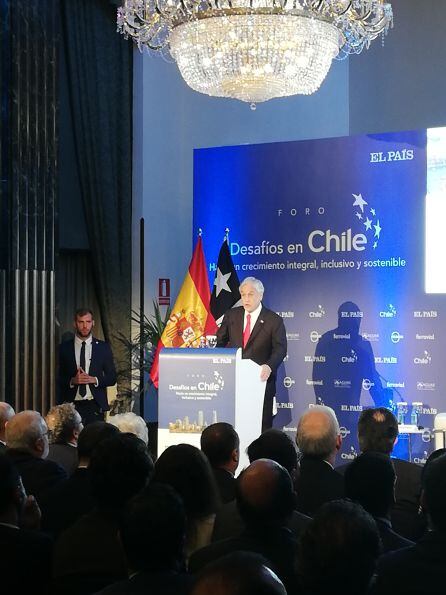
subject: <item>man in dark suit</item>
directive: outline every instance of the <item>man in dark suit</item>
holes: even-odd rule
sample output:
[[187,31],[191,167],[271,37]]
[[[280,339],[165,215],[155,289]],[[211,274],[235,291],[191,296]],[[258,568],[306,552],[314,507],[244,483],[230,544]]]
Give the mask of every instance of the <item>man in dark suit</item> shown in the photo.
[[74,320],[75,336],[74,340],[64,341],[59,348],[59,388],[58,403],[73,402],[82,417],[84,425],[96,421],[104,420],[104,412],[109,410],[106,388],[116,383],[116,373],[111,350],[109,344],[93,337],[92,332],[94,325],[93,312],[89,309],[83,308],[76,311]]
[[239,463],[239,436],[233,427],[229,423],[221,422],[209,426],[202,432],[200,443],[202,452],[207,456],[215,478],[222,504],[225,504],[235,499],[235,488],[236,484],[234,475]]
[[393,595],[397,593],[403,595],[443,595],[445,591],[446,543],[446,454],[428,463],[423,480],[423,490],[421,500],[422,506],[429,519],[430,531],[413,546],[391,552],[379,559],[377,569],[377,578],[375,586],[372,590],[373,595]]
[[385,553],[413,545],[413,542],[406,539],[393,530],[391,522],[391,510],[395,502],[395,488],[396,474],[391,459],[382,453],[372,452],[367,452],[360,455],[348,465],[344,475],[345,485],[345,495],[352,500],[358,502],[375,520],[381,538],[383,554]]
[[21,476],[26,491],[29,495],[33,495],[39,502],[45,493],[59,482],[67,478],[67,474],[59,465],[52,461],[46,460],[49,448],[48,439],[48,430],[45,421],[37,411],[22,411],[14,416],[8,423],[6,427],[6,441],[8,446],[6,454],[16,467]]
[[78,439],[83,427],[82,420],[79,413],[72,403],[65,403],[51,408],[46,416],[45,420],[48,426],[50,442],[48,458],[62,466],[70,477],[78,467],[78,454],[77,449]]
[[6,445],[5,430],[7,422],[15,415],[15,411],[8,403],[4,402],[0,402],[0,454],[6,449]]
[[342,444],[339,425],[334,411],[330,407],[316,405],[305,412],[299,420],[296,437],[297,444],[302,456],[300,463],[300,472],[296,483],[297,499],[297,510],[309,516],[313,516],[316,511],[325,503],[343,497],[344,493],[343,477],[334,470],[336,455]]
[[285,327],[282,318],[262,305],[264,290],[262,282],[253,277],[248,277],[240,284],[240,291],[242,306],[228,310],[217,333],[217,347],[242,347],[242,358],[252,360],[261,366],[260,376],[262,381],[266,381],[262,423],[262,431],[272,426],[272,415],[273,401],[276,391],[276,373],[279,366],[285,358],[287,351],[287,343]]

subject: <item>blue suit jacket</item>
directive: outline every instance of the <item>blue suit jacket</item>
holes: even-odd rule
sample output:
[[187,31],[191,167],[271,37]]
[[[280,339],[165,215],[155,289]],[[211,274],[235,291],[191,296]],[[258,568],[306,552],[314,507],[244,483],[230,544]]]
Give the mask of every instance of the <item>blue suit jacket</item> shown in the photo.
[[[93,337],[92,342],[92,355],[90,363],[89,374],[98,378],[98,386],[90,384],[90,389],[95,400],[102,410],[109,410],[106,391],[107,386],[113,386],[116,382],[116,372],[110,347],[108,343],[99,340]],[[70,380],[76,375],[77,369],[74,346],[74,340],[69,340],[60,344],[59,349],[59,370],[58,381],[59,385],[58,398],[58,403],[69,402],[73,402],[75,398],[78,386],[70,387]]]

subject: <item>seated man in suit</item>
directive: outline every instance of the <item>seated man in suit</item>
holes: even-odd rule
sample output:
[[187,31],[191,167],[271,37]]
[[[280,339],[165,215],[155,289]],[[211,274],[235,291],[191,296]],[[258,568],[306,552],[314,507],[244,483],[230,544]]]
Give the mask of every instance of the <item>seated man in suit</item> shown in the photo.
[[97,421],[103,421],[105,412],[109,410],[106,389],[116,383],[116,373],[111,350],[109,344],[93,337],[92,332],[94,325],[93,312],[87,308],[81,308],[76,311],[74,321],[75,335],[74,340],[65,341],[59,345],[59,367],[58,380],[59,386],[58,403],[73,402],[82,417],[84,425]]
[[45,418],[49,432],[49,453],[47,458],[57,463],[64,468],[68,475],[71,476],[78,466],[78,459],[77,446],[79,435],[83,428],[82,420],[72,403],[66,403],[52,407]]
[[242,306],[228,310],[217,333],[217,347],[242,347],[242,358],[252,360],[261,366],[261,380],[266,382],[262,423],[262,431],[272,426],[273,401],[276,391],[276,371],[286,356],[287,350],[287,341],[285,328],[282,318],[272,311],[264,307],[262,303],[264,292],[264,287],[261,281],[253,277],[246,277],[240,285],[240,291]]
[[270,563],[270,567],[283,582],[289,593],[293,593],[296,586],[294,563],[298,541],[287,525],[295,506],[296,497],[289,473],[279,463],[266,459],[260,459],[251,464],[242,472],[237,481],[237,502],[245,527],[239,536],[212,543],[194,553],[190,559],[189,568],[190,572],[197,572],[211,562],[227,554],[237,551],[248,551],[262,554]]
[[0,564],[1,586],[2,593],[33,593],[37,595],[47,593],[50,577],[52,542],[48,536],[39,532],[40,512],[33,497],[27,497],[19,474],[9,457],[0,455]]
[[300,463],[300,471],[296,486],[297,496],[297,510],[312,517],[319,507],[326,502],[343,497],[344,493],[343,477],[334,470],[336,455],[342,444],[342,440],[338,421],[334,412],[331,408],[324,406],[313,406],[304,413],[299,420],[296,437],[297,445],[302,456]]
[[378,561],[376,586],[372,591],[373,595],[393,595],[397,593],[403,595],[443,595],[445,591],[446,539],[446,455],[442,455],[428,464],[423,481],[423,489],[421,497],[422,506],[428,517],[430,530],[413,546],[388,553]]
[[38,501],[54,486],[68,477],[65,470],[53,461],[46,460],[49,449],[47,424],[38,411],[22,411],[14,416],[8,423],[6,427],[6,440],[8,448],[5,454],[10,458],[20,473],[26,492],[34,496]]
[[202,432],[201,439],[201,450],[207,456],[213,472],[219,492],[221,502],[225,504],[235,499],[235,489],[236,485],[234,475],[239,463],[239,438],[237,432],[230,424],[223,422],[210,425]]
[[391,521],[391,510],[395,501],[395,488],[396,474],[391,459],[384,454],[370,451],[359,455],[346,469],[344,478],[345,482],[345,496],[359,503],[375,519],[380,535],[384,553],[412,545],[413,543],[393,531]]
[[[421,489],[421,479],[422,467],[413,463],[397,458],[391,458],[396,472],[395,499],[395,505],[393,506],[391,518],[393,528],[397,533],[410,540],[415,541],[424,533],[425,527],[423,517],[418,514]],[[398,437],[398,424],[397,420],[391,411],[384,407],[366,409],[361,414],[358,421],[358,439],[361,452],[380,452],[390,458],[394,446]],[[347,466],[338,467],[338,473],[344,473]]]
[[120,527],[120,538],[125,554],[130,578],[111,585],[99,592],[98,595],[159,595],[183,595],[189,592],[193,578],[184,572],[184,548],[187,518],[184,506],[181,498],[170,485],[153,483],[126,505]]
[[15,411],[8,403],[4,402],[0,402],[0,454],[6,449],[6,442],[5,431],[6,425],[11,418],[15,415]]

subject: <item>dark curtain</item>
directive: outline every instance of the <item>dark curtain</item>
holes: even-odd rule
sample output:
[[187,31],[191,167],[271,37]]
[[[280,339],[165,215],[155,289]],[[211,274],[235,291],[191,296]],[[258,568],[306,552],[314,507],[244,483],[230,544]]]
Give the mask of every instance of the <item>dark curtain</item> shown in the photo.
[[120,334],[130,337],[131,297],[131,182],[132,136],[132,44],[116,32],[116,3],[104,0],[61,0],[62,31],[67,61],[68,90],[74,130],[75,148],[83,204],[85,213],[93,276],[105,338],[111,343],[118,370],[124,370],[129,364],[127,355],[119,338]]

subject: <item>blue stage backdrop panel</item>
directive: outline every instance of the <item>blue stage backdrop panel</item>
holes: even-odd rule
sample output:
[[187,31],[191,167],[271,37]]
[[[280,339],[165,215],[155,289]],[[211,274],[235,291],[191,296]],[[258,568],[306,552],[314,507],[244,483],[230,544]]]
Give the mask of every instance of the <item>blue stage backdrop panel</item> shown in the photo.
[[[308,406],[318,402],[333,406],[339,418],[344,439],[341,459],[348,460],[357,454],[356,424],[360,410],[375,403],[397,408],[397,402],[408,402],[405,423],[410,423],[412,402],[422,402],[416,423],[431,430],[435,413],[445,410],[445,340],[442,324],[446,311],[444,294],[425,294],[425,229],[425,217],[427,184],[427,130],[374,135],[257,145],[201,149],[194,152],[194,232],[201,226],[211,284],[225,227],[230,227],[230,247],[239,277],[256,276],[262,280],[266,289],[263,303],[284,317],[288,338],[288,356],[280,371],[277,396],[279,410],[273,425],[294,433],[300,415]],[[434,447],[428,430],[410,437],[412,459],[421,462]],[[408,457],[409,440],[401,440],[398,453]],[[429,176],[435,176],[435,163],[430,163]],[[341,312],[338,326],[338,308],[348,302]]]

